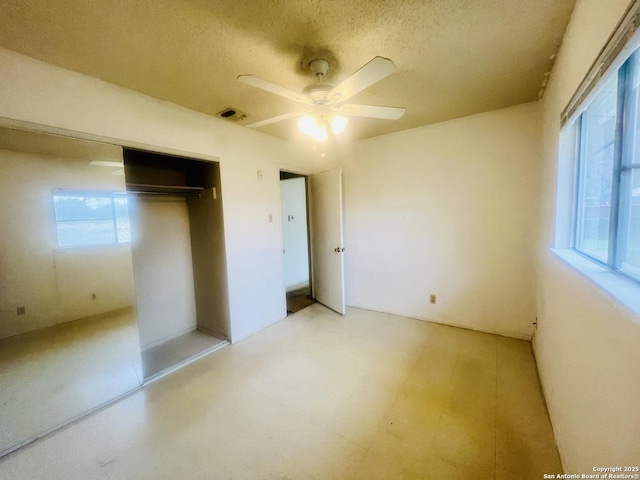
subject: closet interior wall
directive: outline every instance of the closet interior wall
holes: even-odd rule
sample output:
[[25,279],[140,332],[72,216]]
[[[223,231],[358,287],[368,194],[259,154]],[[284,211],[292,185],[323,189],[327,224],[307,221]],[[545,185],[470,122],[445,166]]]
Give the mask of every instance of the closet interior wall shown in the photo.
[[220,183],[219,164],[215,163],[207,170],[207,184],[212,186],[205,187],[200,197],[190,196],[186,198],[189,211],[191,241],[198,330],[226,340],[231,339],[231,329],[229,313],[228,294],[223,218]]
[[[227,341],[230,337],[230,327],[224,233],[219,163],[202,161],[125,148],[124,155],[127,192],[135,194],[140,198],[185,197],[188,211],[196,318],[196,330]],[[153,302],[155,298],[171,297],[172,291],[154,291],[149,295],[149,285],[143,285],[146,295],[138,295],[139,316],[144,317],[147,305],[143,302]],[[148,335],[143,329],[154,328],[153,318],[140,318],[141,338]],[[145,266],[137,266],[134,249],[134,271]],[[170,230],[173,225],[167,224],[163,227]]]

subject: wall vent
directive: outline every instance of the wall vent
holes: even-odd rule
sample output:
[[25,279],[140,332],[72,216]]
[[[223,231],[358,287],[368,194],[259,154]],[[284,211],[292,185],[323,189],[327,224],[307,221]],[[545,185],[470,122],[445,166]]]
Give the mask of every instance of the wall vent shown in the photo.
[[249,117],[249,115],[237,109],[229,107],[217,113],[216,116],[220,117],[220,118],[234,122],[242,122],[245,118]]

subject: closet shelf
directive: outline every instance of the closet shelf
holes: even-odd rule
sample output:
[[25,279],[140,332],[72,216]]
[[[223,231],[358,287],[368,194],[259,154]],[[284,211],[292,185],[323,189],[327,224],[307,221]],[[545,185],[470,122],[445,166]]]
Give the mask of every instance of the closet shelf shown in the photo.
[[184,186],[163,185],[151,184],[139,184],[127,183],[126,186],[127,192],[141,194],[155,194],[178,195],[198,195],[206,189],[204,187]]

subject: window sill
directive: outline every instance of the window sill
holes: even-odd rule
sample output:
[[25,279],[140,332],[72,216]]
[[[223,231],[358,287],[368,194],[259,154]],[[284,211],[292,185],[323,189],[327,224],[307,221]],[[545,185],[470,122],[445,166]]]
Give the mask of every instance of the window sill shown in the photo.
[[133,247],[131,242],[122,242],[120,243],[98,244],[89,245],[59,246],[54,247],[54,251],[59,252],[67,253],[68,252],[73,253],[71,252],[103,251],[107,249],[129,248]]
[[606,268],[592,261],[569,249],[551,249],[555,254],[571,266],[605,291],[611,296],[631,310],[637,315],[640,315],[640,284],[633,281]]

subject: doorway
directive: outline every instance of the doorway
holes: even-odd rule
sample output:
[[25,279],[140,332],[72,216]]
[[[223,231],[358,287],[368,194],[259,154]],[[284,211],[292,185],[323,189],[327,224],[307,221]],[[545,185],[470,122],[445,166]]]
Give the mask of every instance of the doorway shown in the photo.
[[286,293],[287,315],[294,313],[310,305],[315,302],[312,294],[308,210],[309,206],[308,195],[308,178],[303,175],[284,171],[280,171],[283,247],[284,284]]

